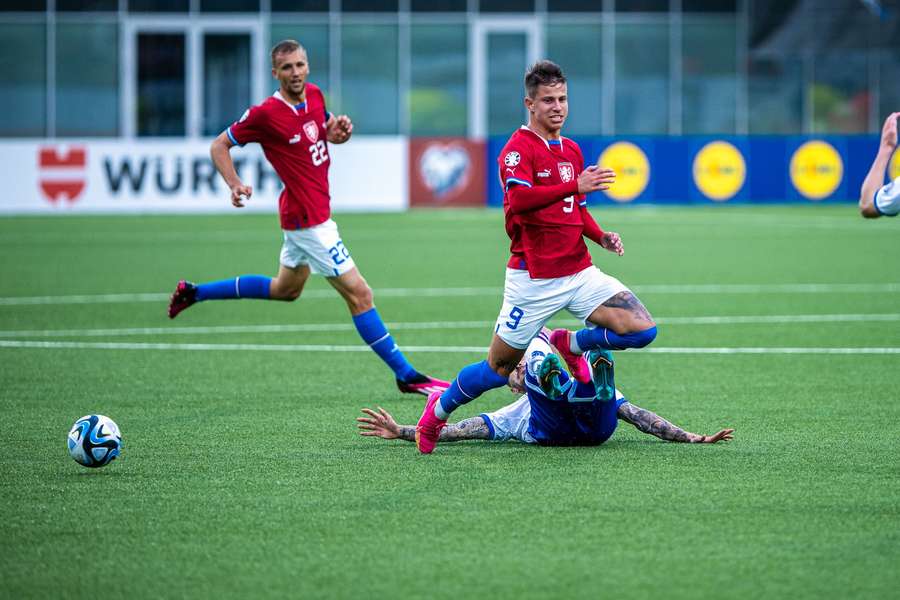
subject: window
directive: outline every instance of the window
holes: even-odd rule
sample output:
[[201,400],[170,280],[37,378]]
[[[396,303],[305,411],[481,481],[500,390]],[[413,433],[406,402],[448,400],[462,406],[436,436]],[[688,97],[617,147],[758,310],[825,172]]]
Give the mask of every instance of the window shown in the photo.
[[190,0],[127,0],[128,8],[132,12],[188,12]]
[[243,33],[208,33],[203,36],[204,53],[203,74],[203,114],[202,135],[214,136],[220,133],[240,116],[251,104],[250,35]]
[[341,112],[347,114],[354,122],[354,132],[361,134],[397,134],[399,129],[398,106],[398,66],[397,25],[354,25],[342,25],[341,78]]
[[341,9],[345,12],[396,12],[398,9],[398,0],[341,0]]
[[467,25],[412,25],[411,30],[411,87],[409,95],[411,135],[423,136],[465,136],[467,129],[467,80],[468,76]]
[[599,135],[601,131],[601,97],[602,93],[601,76],[601,25],[550,24],[547,28],[546,44],[549,58],[561,66],[566,76],[569,107],[569,114],[564,131],[566,135]]
[[653,23],[637,24],[623,23],[616,25],[615,34],[616,61],[615,82],[615,133],[620,135],[637,134],[668,134],[669,118],[669,107],[668,102],[670,90],[669,71],[669,23]]
[[185,121],[186,112],[185,89],[185,35],[181,33],[171,34],[139,33],[138,38],[138,66],[137,111],[138,125],[137,132],[139,136],[184,136],[186,132]]
[[601,12],[603,8],[603,0],[547,0],[547,6],[549,12]]
[[0,81],[3,81],[3,92],[0,96],[0,135],[12,137],[46,135],[46,36],[44,24],[1,24],[0,29]]
[[46,12],[46,0],[4,0],[0,8],[0,12]]
[[328,12],[329,8],[329,0],[271,0],[271,12]]
[[535,9],[534,0],[479,0],[479,7],[481,12],[533,12]]
[[118,0],[56,0],[56,10],[60,12],[65,12],[70,11],[74,12],[87,11],[104,11],[113,12],[118,11]]
[[60,136],[114,136],[118,134],[119,116],[118,77],[118,26],[113,23],[90,23],[68,24],[61,22],[56,26],[56,133]]
[[259,0],[200,0],[200,8],[201,12],[213,12],[217,13],[228,12],[260,12]]
[[735,18],[724,16],[715,18],[685,16],[682,29],[683,67],[683,133],[688,134],[734,134],[736,129],[737,74],[737,34]]
[[465,12],[467,9],[467,0],[411,0],[410,5],[411,10],[415,12]]

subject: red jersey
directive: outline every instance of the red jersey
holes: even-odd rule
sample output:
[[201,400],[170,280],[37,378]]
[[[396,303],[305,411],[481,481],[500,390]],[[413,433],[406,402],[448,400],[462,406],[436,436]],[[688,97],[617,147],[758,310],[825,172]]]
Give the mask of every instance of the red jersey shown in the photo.
[[[574,274],[590,266],[592,261],[583,237],[584,224],[580,207],[585,205],[585,196],[577,194],[577,186],[574,182],[583,169],[584,159],[579,146],[570,139],[548,141],[523,125],[511,137],[498,157],[500,179],[504,189],[504,208],[507,232],[511,240],[511,257],[508,263],[509,268],[527,269],[531,278],[539,279],[563,277]],[[515,214],[510,209],[509,195],[511,186],[539,187],[571,183],[573,191],[571,195],[537,210]]]
[[239,121],[231,125],[226,132],[232,142],[239,145],[255,142],[260,144],[266,157],[284,184],[279,200],[279,215],[282,229],[291,230],[315,226],[330,218],[330,200],[328,176],[329,159],[325,124],[328,118],[323,94],[317,86],[306,83],[306,102],[294,106],[277,91],[262,103],[250,108]]

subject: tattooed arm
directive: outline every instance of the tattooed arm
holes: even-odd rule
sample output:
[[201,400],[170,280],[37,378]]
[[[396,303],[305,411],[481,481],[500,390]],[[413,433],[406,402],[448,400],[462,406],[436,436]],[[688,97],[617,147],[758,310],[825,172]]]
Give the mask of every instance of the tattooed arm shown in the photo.
[[667,441],[690,443],[715,443],[719,441],[733,439],[733,429],[724,429],[713,435],[702,435],[689,432],[682,429],[656,414],[648,410],[639,407],[628,402],[624,402],[619,408],[617,414],[618,418],[631,424],[641,431]]
[[[411,442],[415,441],[415,426],[397,424],[392,415],[379,406],[377,411],[367,408],[361,409],[368,417],[358,417],[360,434],[364,436],[375,436],[387,439],[402,439]],[[473,417],[456,423],[448,424],[441,432],[438,442],[449,442],[480,439],[485,440],[490,439],[490,430],[481,417]]]

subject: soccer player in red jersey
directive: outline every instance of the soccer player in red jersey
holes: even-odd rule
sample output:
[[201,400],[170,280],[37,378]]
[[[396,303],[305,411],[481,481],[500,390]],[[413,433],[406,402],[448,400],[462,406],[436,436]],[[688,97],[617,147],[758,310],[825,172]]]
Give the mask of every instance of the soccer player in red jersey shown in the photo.
[[284,235],[279,272],[275,278],[258,275],[244,275],[231,279],[196,285],[183,280],[178,283],[169,306],[168,316],[173,319],[183,310],[199,301],[244,298],[291,301],[299,297],[310,273],[322,274],[345,300],[360,336],[394,372],[398,388],[403,392],[427,394],[445,389],[449,383],[420,374],[412,367],[389,334],[373,304],[373,293],[357,268],[331,217],[328,172],[330,161],[327,143],[342,144],[350,139],[353,127],[347,115],[334,116],[327,111],[322,90],[308,81],[309,67],[306,50],[296,41],[286,40],[276,44],[271,53],[273,77],[280,82],[280,89],[262,103],[247,110],[242,117],[214,140],[211,147],[212,160],[231,191],[231,202],[241,208],[254,191],[239,179],[230,154],[231,146],[257,142],[285,185],[279,200],[280,223]]
[[505,189],[504,208],[507,232],[511,240],[511,256],[507,264],[503,306],[497,321],[487,360],[464,367],[446,391],[431,393],[416,429],[416,444],[421,453],[432,453],[450,412],[491,389],[503,386],[519,362],[530,341],[553,315],[565,308],[588,326],[572,335],[566,329],[553,331],[550,340],[566,361],[576,381],[590,382],[590,369],[581,355],[593,349],[619,350],[647,346],[656,336],[655,322],[639,300],[620,281],[594,267],[583,237],[618,255],[625,253],[618,233],[602,231],[586,208],[585,194],[607,189],[616,177],[611,170],[592,165],[585,168],[582,152],[576,143],[559,135],[568,113],[566,80],[560,67],[549,61],[540,61],[525,76],[526,104],[530,122],[512,135],[498,158],[500,180]]

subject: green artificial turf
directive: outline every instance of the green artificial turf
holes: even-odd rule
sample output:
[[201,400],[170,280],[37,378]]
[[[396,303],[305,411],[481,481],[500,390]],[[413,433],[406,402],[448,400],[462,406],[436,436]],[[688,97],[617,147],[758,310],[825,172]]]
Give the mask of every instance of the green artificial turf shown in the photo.
[[[344,306],[323,280],[312,280],[298,303],[235,301],[200,304],[169,322],[164,297],[181,277],[201,282],[246,273],[274,274],[281,243],[275,215],[0,218],[0,341],[138,345],[134,348],[0,347],[0,405],[4,419],[0,460],[0,586],[4,597],[483,598],[807,598],[892,597],[900,586],[900,354],[678,354],[636,351],[617,354],[617,386],[633,401],[696,433],[735,427],[735,441],[713,446],[668,444],[623,424],[608,443],[598,448],[548,448],[481,442],[440,445],[432,456],[419,456],[411,443],[359,437],[353,421],[362,406],[383,405],[401,422],[414,423],[425,399],[399,394],[387,369],[369,352],[244,349],[216,350],[219,344],[360,346]],[[621,259],[594,247],[595,263],[633,288],[661,325],[653,348],[900,348],[900,221],[862,221],[850,206],[596,209],[602,227],[621,233],[627,253]],[[487,347],[500,301],[507,244],[501,213],[484,209],[336,216],[346,244],[375,292],[376,304],[401,346],[441,346],[449,350],[408,353],[419,370],[448,378],[484,354],[459,347]],[[74,420],[87,413],[104,413],[120,424],[125,445],[120,459],[102,470],[83,469],[66,455],[65,436]],[[514,397],[499,389],[458,411],[458,419],[498,408]],[[202,349],[146,349],[148,343],[203,344]],[[791,322],[791,315],[836,315],[829,321]],[[125,294],[109,302],[60,296]],[[830,284],[829,289],[791,288],[792,284]],[[575,327],[572,317],[560,314],[553,323]],[[291,331],[260,331],[263,326],[292,326]],[[755,286],[711,291],[711,285]]]

